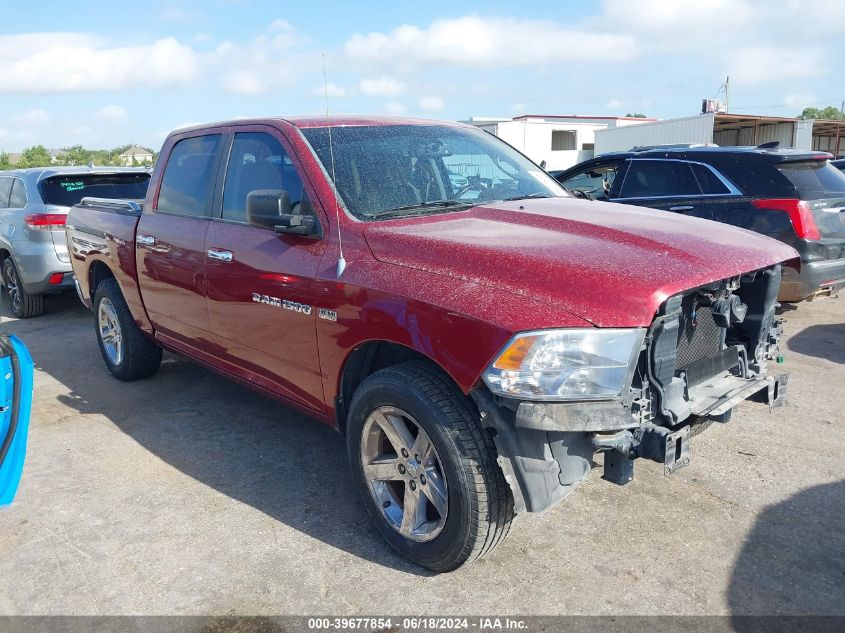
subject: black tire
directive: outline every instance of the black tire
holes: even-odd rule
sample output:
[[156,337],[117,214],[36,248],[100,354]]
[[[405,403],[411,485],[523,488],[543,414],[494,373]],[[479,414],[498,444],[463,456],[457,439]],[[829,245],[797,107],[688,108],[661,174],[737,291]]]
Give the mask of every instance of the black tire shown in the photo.
[[[107,367],[113,376],[123,381],[131,381],[148,377],[156,373],[160,365],[162,357],[162,349],[147,338],[138,327],[133,318],[116,280],[112,278],[104,280],[97,287],[93,300],[95,330],[99,347]],[[107,353],[99,318],[101,304],[107,300],[115,313],[122,344],[122,353],[117,362]]]
[[44,296],[40,294],[30,294],[25,291],[20,280],[20,276],[12,258],[8,257],[3,261],[2,274],[12,313],[18,318],[30,318],[40,316],[44,313]]
[[[348,452],[354,479],[366,506],[382,535],[393,549],[409,560],[437,572],[451,571],[486,554],[505,538],[514,517],[512,493],[497,463],[497,455],[491,434],[481,426],[479,413],[453,383],[431,364],[414,361],[377,371],[362,382],[351,401],[346,431]],[[365,422],[371,413],[384,406],[398,408],[410,414],[418,426],[427,433],[439,457],[448,490],[447,512],[441,532],[431,540],[422,543],[408,539],[389,523],[373,495],[362,466],[361,445]]]

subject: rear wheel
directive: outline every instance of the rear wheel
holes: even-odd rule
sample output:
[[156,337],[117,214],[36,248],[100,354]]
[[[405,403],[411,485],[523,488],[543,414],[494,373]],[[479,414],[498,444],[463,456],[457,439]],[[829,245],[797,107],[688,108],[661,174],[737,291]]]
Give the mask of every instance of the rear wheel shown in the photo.
[[30,294],[25,291],[22,284],[15,264],[11,257],[7,257],[3,262],[2,271],[4,283],[9,299],[12,313],[19,318],[27,318],[36,317],[42,315],[44,310],[44,297],[40,294]]
[[162,356],[162,350],[145,336],[135,322],[115,279],[106,279],[98,285],[94,297],[95,325],[98,343],[104,360],[110,372],[117,378],[124,381],[130,381],[151,376],[158,370]]
[[506,536],[513,518],[513,501],[511,492],[497,464],[495,447],[489,434],[480,426],[478,414],[459,390],[435,368],[426,363],[410,362],[380,370],[366,379],[356,391],[351,403],[347,431],[347,444],[353,476],[367,508],[386,541],[404,557],[435,571],[451,571],[486,554]]

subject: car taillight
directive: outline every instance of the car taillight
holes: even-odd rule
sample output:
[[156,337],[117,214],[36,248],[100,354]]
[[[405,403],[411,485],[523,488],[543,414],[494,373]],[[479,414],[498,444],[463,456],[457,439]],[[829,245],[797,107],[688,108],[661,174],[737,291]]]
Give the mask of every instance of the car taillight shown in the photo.
[[784,211],[788,215],[791,221],[797,237],[804,239],[818,240],[822,238],[811,209],[806,201],[795,199],[757,199],[752,201],[753,206],[760,209]]
[[49,231],[57,229],[62,229],[65,227],[67,215],[63,214],[37,213],[35,214],[28,214],[24,216],[24,221],[28,228],[36,230],[42,230]]

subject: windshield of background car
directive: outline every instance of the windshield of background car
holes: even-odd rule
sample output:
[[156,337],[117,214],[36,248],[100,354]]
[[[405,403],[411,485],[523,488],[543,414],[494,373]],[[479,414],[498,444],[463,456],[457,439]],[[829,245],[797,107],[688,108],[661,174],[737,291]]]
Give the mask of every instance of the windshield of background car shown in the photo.
[[333,169],[329,141],[329,128],[309,128],[301,130],[331,178],[334,172],[335,186],[347,209],[359,219],[370,219],[377,215],[387,215],[392,210],[406,209],[415,213],[434,213],[514,198],[545,197],[566,197],[566,193],[548,174],[497,138],[481,130],[443,125],[382,125],[378,126],[337,126],[330,128],[334,165]]
[[150,173],[141,172],[137,173],[111,174],[78,174],[54,176],[46,179],[41,183],[42,196],[46,204],[65,206],[72,206],[79,203],[83,197],[96,197],[114,199],[141,199],[145,198],[150,177]]

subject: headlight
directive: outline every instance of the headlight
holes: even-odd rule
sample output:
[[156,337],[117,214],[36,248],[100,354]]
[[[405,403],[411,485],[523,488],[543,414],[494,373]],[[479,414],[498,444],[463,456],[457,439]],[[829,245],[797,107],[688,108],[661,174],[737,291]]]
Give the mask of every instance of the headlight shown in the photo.
[[484,381],[493,392],[502,396],[538,400],[588,400],[611,399],[620,395],[630,379],[629,370],[634,366],[645,334],[645,329],[592,329],[582,328],[533,331],[516,335],[484,372]]

